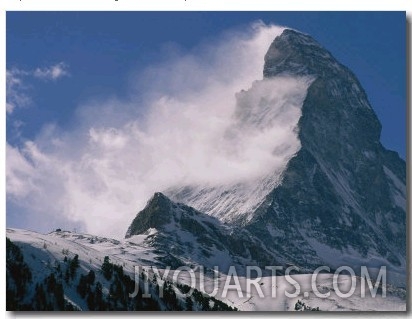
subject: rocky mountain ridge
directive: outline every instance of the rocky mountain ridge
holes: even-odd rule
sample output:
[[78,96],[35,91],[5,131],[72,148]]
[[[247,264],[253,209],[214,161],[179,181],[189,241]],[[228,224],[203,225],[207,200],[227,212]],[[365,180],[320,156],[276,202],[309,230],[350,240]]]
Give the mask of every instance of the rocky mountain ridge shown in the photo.
[[[247,240],[253,240],[268,259],[281,263],[294,263],[305,269],[313,269],[320,264],[335,267],[345,264],[357,268],[363,265],[374,267],[387,266],[396,282],[403,282],[405,278],[406,256],[406,164],[395,152],[386,150],[380,142],[381,125],[368,100],[365,92],[354,74],[309,36],[293,30],[287,29],[274,40],[265,56],[264,79],[290,76],[311,78],[302,106],[302,113],[298,123],[298,136],[302,146],[290,159],[278,183],[271,184],[270,178],[266,182],[270,189],[264,187],[259,201],[252,208],[252,212],[246,215],[215,215],[219,220],[248,234],[247,236],[228,239],[228,241],[240,241],[242,246]],[[214,208],[207,208],[208,203],[214,207],[230,190],[213,191],[197,186],[165,192],[174,200],[198,209],[203,213],[209,214]],[[240,192],[234,190],[228,205],[239,205],[246,200],[247,194],[236,197]],[[227,246],[228,255],[240,257]],[[258,257],[254,262],[260,263],[266,259]]]

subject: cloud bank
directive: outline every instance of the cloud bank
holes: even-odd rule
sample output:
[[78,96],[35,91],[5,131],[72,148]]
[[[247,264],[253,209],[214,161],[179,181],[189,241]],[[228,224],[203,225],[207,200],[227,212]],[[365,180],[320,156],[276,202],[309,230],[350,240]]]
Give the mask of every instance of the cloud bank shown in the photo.
[[[187,53],[166,49],[163,61],[136,74],[132,92],[127,99],[113,98],[78,106],[76,113],[76,125],[65,131],[53,125],[46,125],[34,141],[28,141],[19,148],[7,144],[6,171],[8,204],[19,207],[30,219],[40,221],[31,228],[48,229],[83,224],[83,231],[106,236],[122,237],[132,219],[153,193],[178,185],[193,184],[211,185],[237,183],[261,176],[286,165],[287,161],[300,146],[295,130],[300,114],[300,109],[309,80],[286,77],[273,80],[262,80],[264,56],[270,44],[284,28],[256,23],[247,30],[228,32],[211,42],[202,44]],[[50,70],[44,70],[37,75],[52,78],[62,75]],[[66,225],[57,225],[57,221]]]

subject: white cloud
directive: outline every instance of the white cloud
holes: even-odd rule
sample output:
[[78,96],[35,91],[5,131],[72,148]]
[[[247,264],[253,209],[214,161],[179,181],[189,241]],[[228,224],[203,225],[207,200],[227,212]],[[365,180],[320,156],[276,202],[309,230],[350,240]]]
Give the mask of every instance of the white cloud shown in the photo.
[[61,62],[54,65],[48,67],[40,68],[36,68],[33,72],[33,76],[40,79],[45,80],[56,80],[62,77],[67,76],[69,75],[68,68],[68,67],[65,63]]
[[34,168],[24,157],[21,153],[20,150],[11,146],[7,142],[6,147],[6,160],[7,168],[6,175],[7,193],[16,198],[23,198],[35,190],[35,186],[31,182],[31,176],[35,176]]
[[266,174],[272,170],[281,170],[300,145],[295,128],[300,115],[300,109],[309,80],[287,77],[270,80],[262,80],[264,56],[271,42],[283,29],[279,27],[256,24],[244,32],[229,32],[211,43],[202,45],[185,54],[166,56],[164,62],[151,66],[136,76],[134,96],[126,101],[115,98],[80,106],[77,111],[78,125],[73,131],[60,131],[58,127],[46,126],[34,141],[27,142],[21,150],[7,146],[7,199],[26,209],[27,214],[38,214],[40,222],[47,222],[49,216],[59,215],[75,222],[83,222],[90,233],[122,237],[131,221],[153,193],[178,184],[204,183],[210,185],[243,181]]
[[52,80],[54,81],[62,77],[69,75],[67,63],[62,62],[43,68],[37,68],[34,70],[24,70],[16,68],[13,68],[6,70],[6,111],[9,116],[14,112],[16,108],[21,108],[29,106],[33,102],[29,92],[30,85],[27,83],[30,78],[35,78],[43,80]]

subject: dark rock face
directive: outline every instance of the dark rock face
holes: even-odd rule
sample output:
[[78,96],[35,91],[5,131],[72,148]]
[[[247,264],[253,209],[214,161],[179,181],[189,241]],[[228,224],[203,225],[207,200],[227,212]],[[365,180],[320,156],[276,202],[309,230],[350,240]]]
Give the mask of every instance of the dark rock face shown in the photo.
[[[281,251],[295,262],[307,265],[317,263],[336,264],[339,252],[347,250],[359,255],[350,263],[365,264],[372,258],[380,259],[382,265],[387,263],[396,266],[405,266],[406,246],[406,164],[395,152],[387,151],[380,143],[381,126],[367,99],[366,95],[353,73],[339,63],[310,37],[291,30],[285,30],[271,45],[265,57],[264,77],[272,77],[282,74],[308,75],[316,78],[309,88],[302,109],[302,116],[299,122],[299,136],[302,147],[295,157],[290,161],[281,185],[270,193],[247,228],[267,243],[273,243],[273,237],[266,228],[271,227],[271,232],[282,234],[274,249]],[[326,253],[329,247],[333,249]]]
[[125,237],[127,238],[133,235],[141,234],[151,228],[158,228],[170,223],[172,217],[171,213],[171,209],[172,203],[168,198],[161,193],[158,192],[150,199],[147,205],[138,215],[131,224],[128,229]]
[[[396,152],[386,150],[380,143],[381,125],[372,108],[363,89],[353,73],[340,63],[311,37],[292,30],[285,30],[271,45],[265,57],[264,78],[270,78],[283,75],[314,77],[308,89],[298,126],[301,148],[291,160],[283,174],[282,183],[270,192],[253,214],[253,218],[230,227],[183,204],[175,204],[163,195],[156,194],[146,208],[138,214],[128,231],[127,236],[143,233],[150,227],[160,230],[167,240],[161,245],[164,249],[167,243],[178,243],[174,256],[193,256],[193,250],[201,253],[194,259],[211,264],[209,257],[223,250],[231,263],[252,261],[257,264],[272,263],[282,264],[293,263],[310,272],[321,264],[335,268],[346,264],[355,268],[361,265],[378,268],[385,264],[397,283],[405,283],[406,269],[406,165]],[[190,233],[196,240],[196,246],[173,236],[166,226],[173,221],[177,223],[172,229]]]

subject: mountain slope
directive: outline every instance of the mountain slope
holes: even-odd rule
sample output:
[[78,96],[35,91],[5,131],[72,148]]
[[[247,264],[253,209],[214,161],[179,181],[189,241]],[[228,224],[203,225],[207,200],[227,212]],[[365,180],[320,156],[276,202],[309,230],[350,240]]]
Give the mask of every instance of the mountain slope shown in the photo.
[[[248,90],[236,93],[236,105],[233,116],[233,122],[229,124],[221,138],[221,142],[216,145],[216,151],[227,154],[241,162],[247,162],[248,165],[238,165],[238,178],[229,182],[223,179],[205,184],[179,185],[165,190],[165,194],[175,201],[184,203],[225,222],[241,224],[251,219],[255,210],[262,202],[267,194],[281,183],[283,173],[289,162],[300,148],[300,142],[297,135],[298,122],[301,115],[301,108],[307,92],[307,88],[314,79],[309,76],[286,75],[254,81]],[[247,168],[258,158],[263,165],[258,171],[249,172]],[[231,167],[222,167],[219,173],[223,175],[226,168],[234,169]],[[227,165],[236,166],[236,160]]]
[[[154,256],[146,247],[129,242],[59,230],[48,234],[44,234],[18,229],[7,229],[7,271],[6,275],[7,297],[7,310],[66,311],[194,311],[204,310],[229,311],[236,310],[225,303],[195,289],[189,296],[185,295],[191,289],[187,285],[173,280],[173,276],[164,276],[162,281],[149,270],[157,263],[147,258],[148,254]],[[136,288],[135,275],[139,278],[137,284],[139,288],[137,295],[130,297]],[[158,292],[163,284],[163,296]],[[135,254],[142,258],[136,258]],[[139,267],[136,272],[135,266]]]
[[[346,264],[356,268],[363,264],[372,267],[387,266],[392,280],[405,287],[406,265],[406,164],[395,152],[386,150],[380,142],[381,125],[368,100],[365,92],[354,74],[346,67],[341,64],[326,50],[311,37],[293,30],[286,29],[272,43],[265,57],[264,81],[283,77],[290,77],[310,79],[302,106],[297,128],[300,146],[290,158],[280,176],[272,171],[264,181],[253,181],[255,187],[261,186],[258,196],[253,191],[248,194],[239,192],[246,184],[233,185],[227,189],[206,189],[201,186],[191,187],[169,192],[171,198],[193,206],[203,212],[216,216],[227,223],[241,225],[253,236],[257,237],[282,262],[292,262],[306,268],[313,268],[323,264],[335,267]],[[227,207],[240,207],[251,200],[255,205],[249,205],[247,214],[232,214]],[[261,107],[261,118],[265,118],[265,108]],[[249,104],[252,109],[256,107],[254,103]],[[216,213],[216,207],[222,211]],[[229,201],[225,194],[230,194]]]

